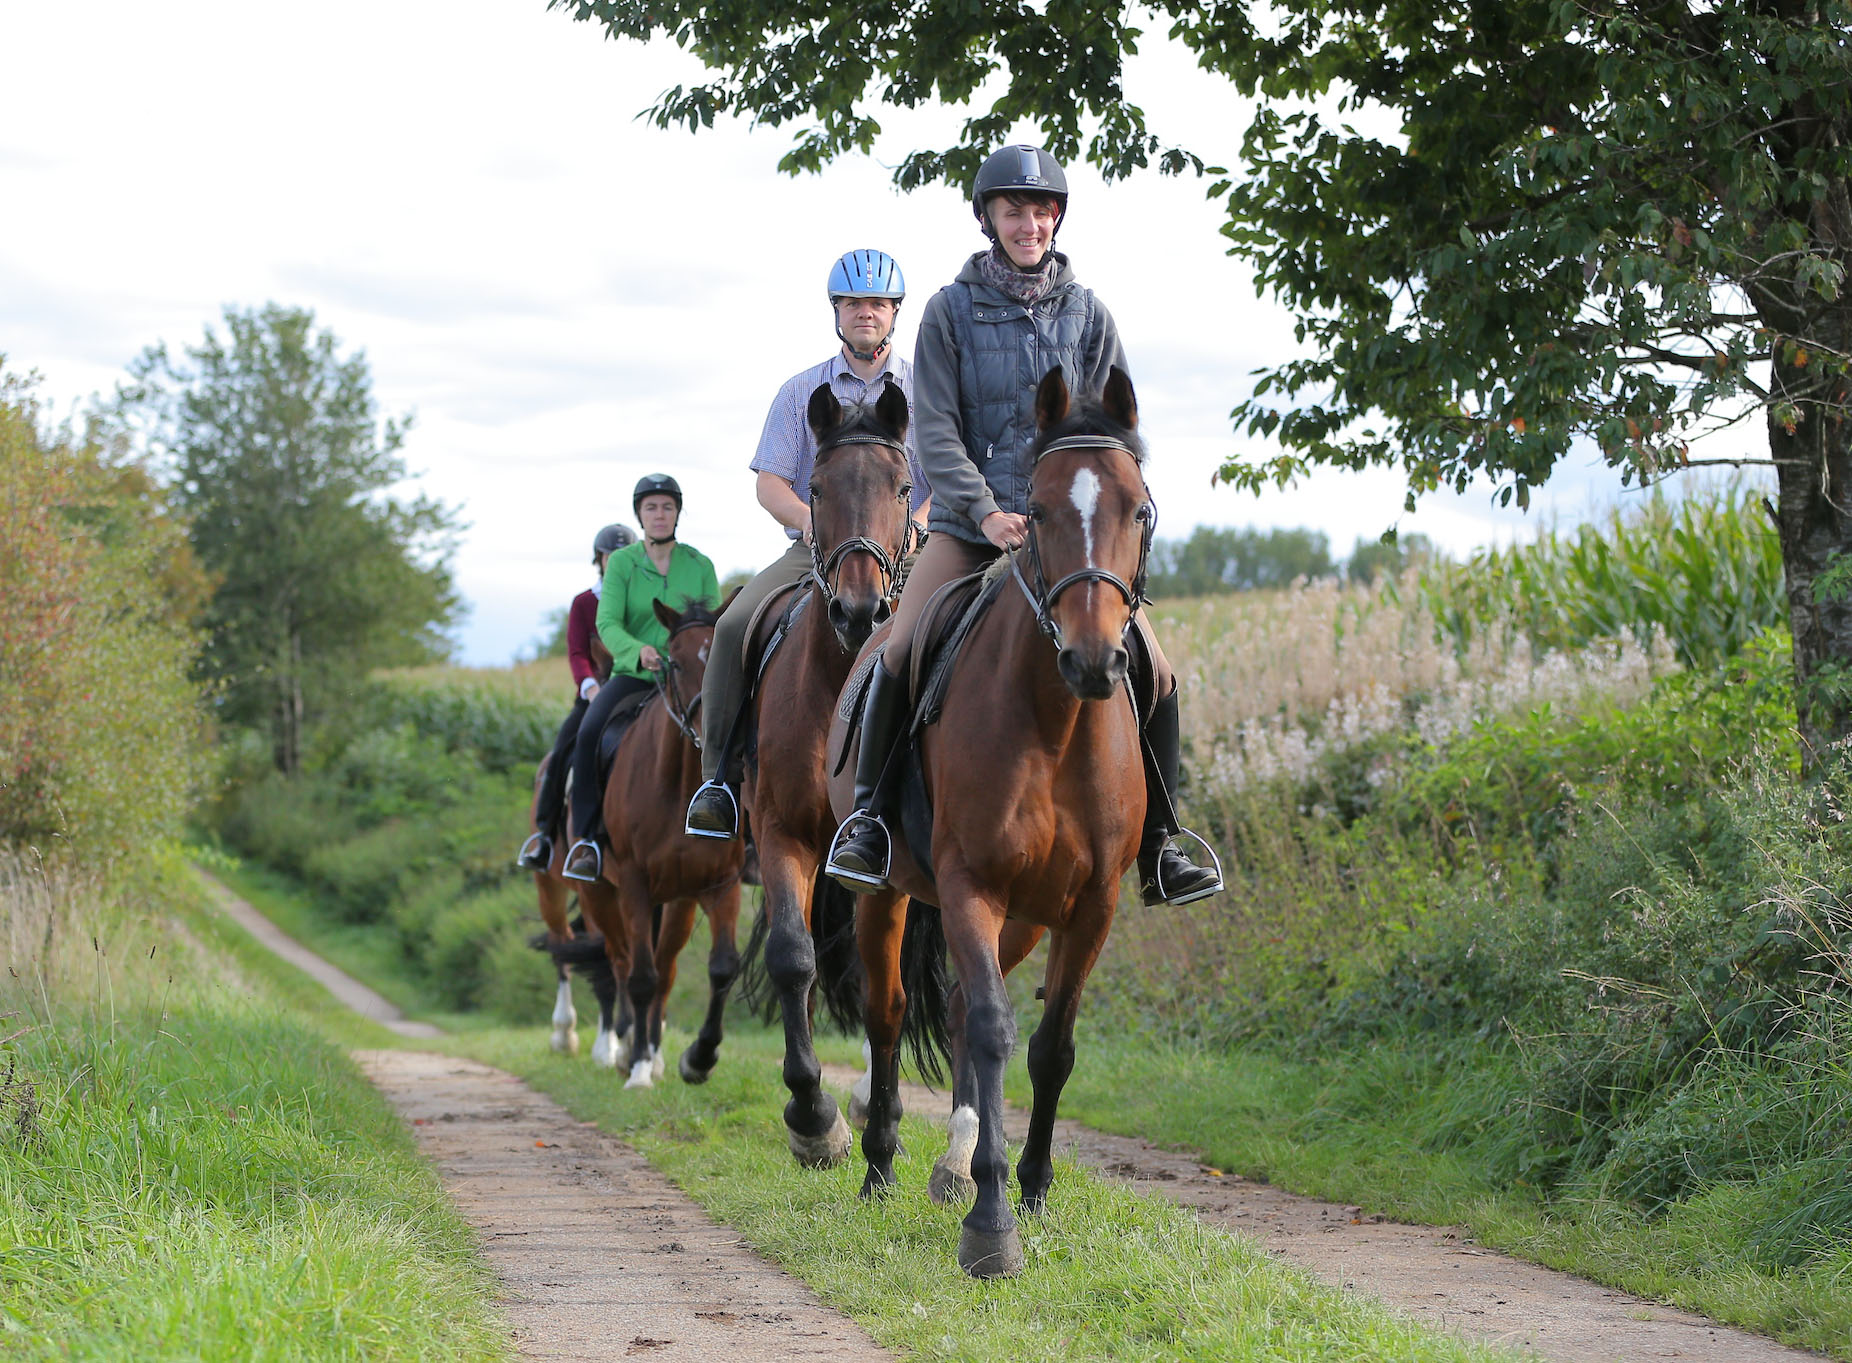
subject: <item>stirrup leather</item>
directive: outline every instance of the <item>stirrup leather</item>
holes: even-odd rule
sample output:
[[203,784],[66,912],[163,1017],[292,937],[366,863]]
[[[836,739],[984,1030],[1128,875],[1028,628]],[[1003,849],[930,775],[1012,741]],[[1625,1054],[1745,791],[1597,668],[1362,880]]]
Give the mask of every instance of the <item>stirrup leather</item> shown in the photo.
[[1186,838],[1201,848],[1207,855],[1215,876],[1214,883],[1181,898],[1172,899],[1163,881],[1161,851],[1157,860],[1155,875],[1159,895],[1162,902],[1176,906],[1192,903],[1219,892],[1224,886],[1224,882],[1221,863],[1213,847],[1201,836],[1188,829],[1178,828],[1171,838]]
[[[703,783],[692,796],[685,816],[684,831],[686,835],[699,838],[722,840],[730,840],[738,835],[740,820],[740,811],[738,801],[731,788],[723,779],[717,778]],[[690,821],[695,804],[710,790],[718,790],[726,796],[729,809],[729,827],[726,831],[698,828]]]
[[[891,870],[893,838],[883,818],[867,810],[855,810],[843,821],[831,843],[829,856],[825,866],[825,873],[835,879],[858,886],[864,886],[871,891],[886,888]],[[862,822],[870,823],[881,831],[885,850],[878,875],[841,866],[837,862],[838,851],[847,836],[858,829]]]

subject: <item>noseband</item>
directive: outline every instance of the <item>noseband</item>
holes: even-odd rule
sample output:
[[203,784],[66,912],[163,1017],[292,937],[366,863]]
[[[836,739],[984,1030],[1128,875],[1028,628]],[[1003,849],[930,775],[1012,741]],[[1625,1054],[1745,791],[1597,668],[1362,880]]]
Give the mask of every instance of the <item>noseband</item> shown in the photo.
[[654,674],[654,682],[670,720],[698,751],[702,748],[702,739],[693,722],[694,716],[701,706],[702,698],[698,691],[694,703],[685,707],[681,704],[675,682],[680,670],[666,646],[668,642],[685,630],[704,626],[712,628],[711,620],[694,620],[683,623],[670,633],[660,654],[663,664]]
[[[898,594],[899,564],[913,548],[917,528],[909,513],[906,518],[907,526],[898,552],[891,555],[885,546],[867,536],[855,536],[839,541],[825,557],[819,548],[814,535],[810,546],[813,563],[812,575],[827,606],[837,599],[832,577],[850,553],[863,552],[873,556],[887,583],[881,599],[891,605]],[[818,456],[840,447],[850,445],[879,445],[898,451],[905,458],[908,452],[902,442],[885,436],[863,432],[851,434],[819,446]],[[904,484],[897,495],[904,507],[909,503],[911,484]]]
[[[1138,565],[1131,584],[1108,570],[1089,564],[1057,580],[1051,588],[1046,584],[1035,521],[1029,520],[1025,546],[1030,565],[1030,578],[1025,578],[1021,565],[1021,552],[1011,551],[1010,570],[1032,609],[1038,628],[1051,639],[1058,650],[1064,647],[1059,626],[1051,614],[1058,597],[1070,587],[1086,582],[1101,582],[1121,593],[1129,611],[1122,635],[1131,628],[1132,619],[1145,601],[1149,556],[1153,540],[1156,518],[1155,504],[1147,498],[1142,526]],[[1058,438],[1036,454],[1036,462],[1048,453],[1065,449],[1111,449],[1129,454],[1137,461],[1137,454],[1127,443],[1109,435],[1082,435]]]

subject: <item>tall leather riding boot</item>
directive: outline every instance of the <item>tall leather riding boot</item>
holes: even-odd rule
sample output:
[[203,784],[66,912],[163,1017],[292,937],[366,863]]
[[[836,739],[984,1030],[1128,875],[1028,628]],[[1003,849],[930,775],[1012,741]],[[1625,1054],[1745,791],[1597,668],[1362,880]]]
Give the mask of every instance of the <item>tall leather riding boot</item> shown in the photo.
[[892,676],[882,661],[873,667],[864,707],[860,746],[857,758],[854,788],[854,810],[843,822],[834,838],[825,873],[856,893],[870,893],[885,885],[891,858],[891,839],[880,807],[881,779],[910,714],[905,679]]
[[[1143,732],[1146,744],[1147,810],[1138,860],[1141,894],[1144,904],[1188,904],[1221,890],[1223,883],[1219,866],[1204,867],[1193,864],[1171,839],[1182,830],[1174,823],[1174,797],[1179,785],[1181,758],[1180,708],[1175,684],[1168,695],[1157,701]],[[1201,842],[1193,832],[1189,837]]]

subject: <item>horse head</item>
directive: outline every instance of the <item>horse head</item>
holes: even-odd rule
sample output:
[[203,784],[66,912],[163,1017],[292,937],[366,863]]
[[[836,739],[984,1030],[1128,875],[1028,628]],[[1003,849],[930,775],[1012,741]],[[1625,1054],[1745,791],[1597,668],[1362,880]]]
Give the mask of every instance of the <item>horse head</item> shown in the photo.
[[813,391],[806,415],[818,449],[810,481],[814,575],[826,600],[829,622],[844,648],[854,653],[891,610],[900,562],[909,548],[911,483],[904,441],[909,419],[908,403],[898,386],[890,381],[874,403],[842,407],[826,383]]
[[695,602],[688,602],[680,612],[658,600],[652,603],[654,614],[669,633],[661,652],[665,660],[665,671],[658,677],[673,719],[686,732],[701,696],[701,689],[719,612]]
[[1034,445],[1026,549],[1032,583],[1025,583],[1039,623],[1058,646],[1058,670],[1069,689],[1080,699],[1105,699],[1123,684],[1129,662],[1125,638],[1142,598],[1156,512],[1142,474],[1144,446],[1137,433],[1137,407],[1131,380],[1115,366],[1098,397],[1072,397],[1058,365],[1043,378],[1035,397],[1038,436]]

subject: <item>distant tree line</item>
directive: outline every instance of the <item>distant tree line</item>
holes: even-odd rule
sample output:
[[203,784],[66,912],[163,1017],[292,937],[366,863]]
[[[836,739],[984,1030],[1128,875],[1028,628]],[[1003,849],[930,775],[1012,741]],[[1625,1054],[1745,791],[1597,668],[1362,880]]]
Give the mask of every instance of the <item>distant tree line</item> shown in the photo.
[[1383,575],[1395,575],[1411,564],[1436,558],[1436,550],[1429,538],[1420,534],[1401,535],[1389,540],[1358,540],[1350,556],[1341,564],[1333,559],[1327,535],[1305,528],[1260,530],[1198,526],[1186,540],[1159,540],[1153,545],[1149,591],[1153,597],[1183,597],[1284,587],[1295,581],[1339,577],[1366,584]]

